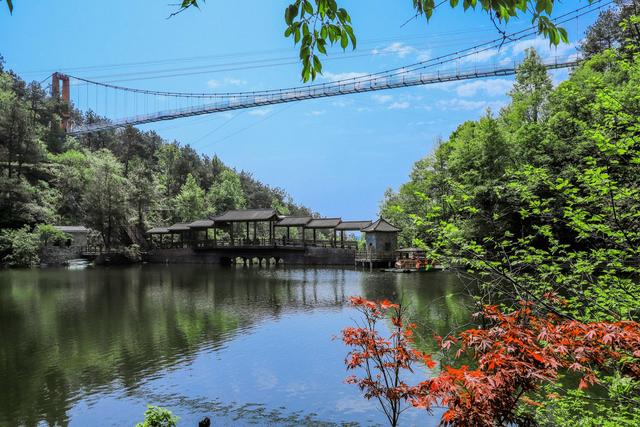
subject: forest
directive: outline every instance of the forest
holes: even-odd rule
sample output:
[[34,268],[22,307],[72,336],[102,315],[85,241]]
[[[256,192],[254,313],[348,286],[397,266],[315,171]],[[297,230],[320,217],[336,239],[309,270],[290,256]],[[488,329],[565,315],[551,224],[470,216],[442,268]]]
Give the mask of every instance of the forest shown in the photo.
[[82,113],[48,95],[42,85],[36,82],[27,83],[10,70],[5,70],[0,56],[0,262],[12,266],[27,266],[38,264],[38,251],[43,242],[61,237],[51,225],[85,225],[98,233],[97,242],[107,248],[131,245],[138,242],[136,237],[152,226],[188,222],[231,209],[274,207],[282,214],[311,214],[310,209],[296,204],[283,189],[271,187],[254,178],[251,173],[232,169],[216,156],[208,157],[177,141],[166,141],[153,131],[145,132],[133,127],[88,134],[80,137],[68,137],[61,129],[62,114],[70,114],[76,123],[104,120],[90,112]]
[[[499,111],[487,111],[479,120],[463,122],[427,156],[415,163],[409,179],[398,191],[388,190],[381,206],[382,215],[403,228],[400,245],[424,247],[432,258],[451,266],[461,267],[478,308],[479,328],[452,332],[442,340],[442,373],[416,387],[394,390],[376,389],[375,377],[351,380],[372,396],[382,390],[394,399],[381,399],[393,415],[402,400],[427,409],[438,402],[446,402],[448,409],[441,422],[446,425],[542,425],[632,426],[640,423],[640,378],[639,374],[640,264],[640,21],[633,2],[618,2],[618,6],[601,14],[579,47],[585,60],[569,73],[569,78],[555,86],[536,51],[530,49],[516,76],[508,104]],[[354,299],[369,325],[390,309],[395,320],[393,337],[411,336],[411,328],[402,326],[400,308],[388,302],[375,303]],[[358,368],[372,353],[362,331],[346,329],[343,341],[354,348],[349,368]],[[395,352],[406,347],[402,343],[377,350],[405,363],[390,363],[394,368],[407,369],[412,359],[431,361],[431,355],[406,353],[400,360]],[[459,357],[473,361],[470,367],[460,363]]]

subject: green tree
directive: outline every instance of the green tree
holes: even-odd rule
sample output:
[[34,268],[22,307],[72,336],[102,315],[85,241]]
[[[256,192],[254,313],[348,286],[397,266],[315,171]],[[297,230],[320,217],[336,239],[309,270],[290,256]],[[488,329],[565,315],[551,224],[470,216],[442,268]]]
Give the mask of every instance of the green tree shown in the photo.
[[130,184],[129,200],[132,209],[136,214],[136,222],[142,228],[145,224],[147,219],[153,208],[159,205],[163,202],[161,193],[161,189],[156,176],[147,165],[140,161],[136,161],[131,163],[128,180]]
[[188,174],[185,184],[181,188],[180,193],[174,198],[175,214],[178,221],[185,222],[190,222],[203,217],[205,213],[205,192],[197,183],[193,175]]
[[126,224],[127,212],[127,194],[128,184],[127,180],[123,175],[123,167],[109,150],[100,150],[90,155],[89,162],[90,171],[87,186],[87,193],[84,201],[87,223],[91,227],[101,233],[105,247],[110,248],[117,241],[122,226]]
[[247,202],[239,176],[233,170],[227,169],[221,173],[216,181],[209,190],[207,196],[207,209],[210,214],[218,214],[228,210],[239,209],[246,207]]
[[14,267],[30,267],[38,265],[40,261],[39,255],[42,243],[40,236],[36,233],[31,232],[28,226],[21,227],[23,228],[12,230],[0,230],[0,261],[5,264]]

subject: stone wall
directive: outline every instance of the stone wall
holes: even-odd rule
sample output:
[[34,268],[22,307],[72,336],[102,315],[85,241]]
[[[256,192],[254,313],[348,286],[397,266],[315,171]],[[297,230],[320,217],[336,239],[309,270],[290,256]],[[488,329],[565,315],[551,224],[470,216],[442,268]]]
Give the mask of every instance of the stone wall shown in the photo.
[[241,253],[241,250],[231,251],[225,250],[195,251],[189,248],[163,249],[152,249],[144,257],[144,261],[152,263],[210,264],[219,264],[228,262],[232,258],[245,256],[249,258],[255,257],[276,258],[285,265],[354,265],[356,252],[352,249],[334,248],[306,247],[304,251],[276,250],[271,253],[267,251]]
[[174,249],[155,249],[151,250],[143,257],[143,261],[154,263],[160,263],[197,264],[219,264],[221,261],[221,257],[219,253],[213,252],[196,252],[189,248],[176,248]]
[[348,265],[353,266],[355,262],[355,250],[351,249],[337,248],[307,247],[305,252],[303,264],[306,265]]
[[41,263],[51,265],[63,265],[73,259],[81,258],[82,246],[76,246],[63,247],[53,246],[46,246],[41,250],[40,257]]

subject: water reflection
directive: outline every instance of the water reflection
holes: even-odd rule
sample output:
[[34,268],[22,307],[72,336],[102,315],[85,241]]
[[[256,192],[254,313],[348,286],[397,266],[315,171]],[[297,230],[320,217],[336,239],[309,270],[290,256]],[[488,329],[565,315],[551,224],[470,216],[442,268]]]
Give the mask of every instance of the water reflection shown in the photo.
[[[298,425],[315,422],[385,424],[374,404],[361,399],[357,388],[343,384],[345,349],[340,342],[331,340],[356,314],[346,305],[349,295],[409,301],[413,308],[412,317],[418,320],[422,335],[430,337],[432,329],[442,334],[468,319],[457,279],[451,274],[396,275],[337,269],[226,269],[191,265],[151,266],[123,268],[72,270],[61,269],[0,271],[0,425],[35,425],[42,422],[52,425],[130,425],[139,418],[148,402],[169,407],[180,416],[185,425],[194,425],[203,414],[210,414],[218,423]],[[425,425],[423,413],[406,416],[406,423]],[[428,338],[421,345],[430,346]]]

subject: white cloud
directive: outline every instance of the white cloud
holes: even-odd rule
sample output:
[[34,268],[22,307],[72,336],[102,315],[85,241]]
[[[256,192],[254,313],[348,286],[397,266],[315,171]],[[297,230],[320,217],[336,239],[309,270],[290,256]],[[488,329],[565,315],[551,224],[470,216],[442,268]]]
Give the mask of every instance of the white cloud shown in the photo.
[[331,101],[331,105],[334,107],[338,107],[342,108],[347,107],[353,105],[354,101],[351,99],[339,99],[332,102]]
[[543,59],[550,59],[557,56],[560,59],[575,58],[576,44],[574,43],[567,43],[569,44],[562,43],[557,46],[551,46],[548,39],[538,37],[534,39],[524,40],[518,42],[513,45],[511,51],[513,56],[519,55],[525,52],[525,49],[534,48]]
[[247,81],[239,79],[233,78],[225,78],[225,83],[235,86],[241,86],[247,84]]
[[247,84],[247,81],[241,79],[233,78],[225,78],[221,81],[213,79],[207,81],[207,86],[212,89],[216,89],[217,88],[225,85],[230,86],[242,86]]
[[368,75],[368,73],[356,72],[333,73],[329,72],[324,72],[322,76],[323,78],[333,82],[342,80],[355,79]]
[[459,59],[459,64],[476,64],[485,63],[496,56],[501,52],[497,49],[490,49],[475,53],[471,53]]
[[487,108],[491,108],[493,111],[497,111],[505,105],[505,102],[501,101],[483,101],[481,100],[477,101],[455,98],[448,100],[442,100],[437,102],[436,106],[443,110],[460,110],[469,111],[476,110],[483,113]]
[[382,104],[390,102],[394,99],[392,95],[384,94],[374,94],[370,97],[375,101]]
[[309,112],[308,111],[307,115],[312,116],[319,116],[324,114],[327,112],[324,110],[313,110]]
[[271,109],[267,108],[260,108],[256,109],[250,110],[248,114],[255,116],[264,116],[270,113],[271,111]]
[[381,49],[373,49],[372,53],[375,55],[380,54],[391,54],[403,58],[410,54],[414,53],[417,50],[413,47],[405,44],[401,42],[394,42]]
[[422,62],[431,59],[432,55],[431,50],[427,49],[426,50],[418,49],[410,45],[400,42],[394,42],[382,48],[376,48],[371,51],[375,55],[391,55],[395,56],[399,58],[404,58],[410,55],[416,55],[417,60]]
[[419,50],[417,56],[417,60],[421,62],[430,60],[432,58],[432,54],[431,50]]
[[406,101],[402,101],[404,102],[394,102],[387,108],[390,110],[402,110],[407,109],[410,107],[410,103]]
[[472,97],[480,93],[486,94],[488,96],[493,97],[505,95],[511,88],[513,84],[512,80],[504,79],[492,79],[488,80],[478,80],[462,84],[455,88],[457,95],[463,97]]

